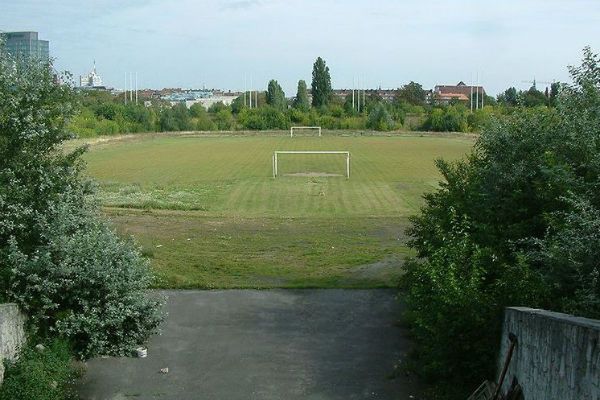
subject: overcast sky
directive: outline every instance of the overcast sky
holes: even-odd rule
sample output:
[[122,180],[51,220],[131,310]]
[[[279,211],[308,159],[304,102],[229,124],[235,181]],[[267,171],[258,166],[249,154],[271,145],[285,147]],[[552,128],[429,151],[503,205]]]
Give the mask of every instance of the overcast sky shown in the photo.
[[436,84],[454,84],[461,80],[469,83],[479,72],[479,80],[492,95],[510,86],[529,87],[524,81],[535,78],[539,81],[568,80],[566,65],[578,64],[583,46],[589,45],[600,53],[600,0],[594,0],[295,0],[90,0],[16,1],[0,0],[0,31],[34,30],[40,32],[40,38],[49,40],[51,56],[55,58],[57,70],[70,70],[76,77],[89,71],[94,60],[106,85],[124,88],[126,71],[138,71],[140,87],[205,87],[239,90],[244,88],[244,77],[256,88],[265,88],[269,78],[278,79],[288,96],[294,95],[298,78],[310,83],[312,64],[317,55],[323,57],[330,68],[334,88],[351,87],[356,78],[369,87],[395,88],[413,79],[429,89]]

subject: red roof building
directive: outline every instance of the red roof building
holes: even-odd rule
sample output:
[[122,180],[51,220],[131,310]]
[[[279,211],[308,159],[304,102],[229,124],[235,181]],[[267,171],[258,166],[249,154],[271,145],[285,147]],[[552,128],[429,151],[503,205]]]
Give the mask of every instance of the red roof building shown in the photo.
[[469,103],[470,101],[471,94],[476,95],[477,91],[479,93],[479,97],[482,98],[486,93],[482,86],[470,86],[461,81],[456,85],[436,85],[433,94],[433,101],[439,104],[447,104],[453,101],[456,101],[465,103]]

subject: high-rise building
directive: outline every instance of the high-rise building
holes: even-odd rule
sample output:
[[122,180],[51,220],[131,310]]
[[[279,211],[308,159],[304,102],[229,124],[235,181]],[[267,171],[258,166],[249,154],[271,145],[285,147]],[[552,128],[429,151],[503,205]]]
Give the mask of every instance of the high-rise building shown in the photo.
[[4,49],[13,56],[18,57],[22,57],[32,59],[37,59],[45,62],[49,61],[49,41],[43,40],[38,40],[38,32],[0,32],[0,38]]

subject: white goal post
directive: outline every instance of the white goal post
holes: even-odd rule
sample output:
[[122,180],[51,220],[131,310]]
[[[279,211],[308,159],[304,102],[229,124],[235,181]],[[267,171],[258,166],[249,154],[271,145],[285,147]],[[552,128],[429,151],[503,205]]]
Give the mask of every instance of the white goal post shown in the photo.
[[321,137],[321,127],[319,126],[292,126],[290,129],[290,137],[293,137],[294,133],[294,130],[315,129],[318,130],[318,136]]
[[341,154],[346,155],[346,171],[345,175],[348,180],[350,176],[350,151],[274,151],[272,158],[273,176],[275,179],[278,175],[278,155],[281,154]]

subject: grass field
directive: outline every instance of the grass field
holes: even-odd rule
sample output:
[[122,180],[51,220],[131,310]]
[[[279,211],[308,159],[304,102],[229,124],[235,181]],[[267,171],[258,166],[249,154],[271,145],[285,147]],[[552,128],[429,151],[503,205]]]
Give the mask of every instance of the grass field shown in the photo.
[[[369,136],[361,137],[328,136],[318,137],[255,136],[247,137],[154,136],[95,144],[86,156],[89,174],[99,181],[102,204],[121,232],[134,235],[143,248],[158,276],[157,286],[190,288],[253,287],[369,287],[394,286],[401,271],[401,261],[407,254],[403,234],[407,216],[418,211],[422,193],[436,187],[439,176],[432,162],[437,158],[455,159],[463,156],[472,147],[472,140],[464,137]],[[274,150],[346,150],[351,152],[351,179],[340,176],[319,176],[323,173],[343,176],[345,160],[337,156],[285,156],[280,159],[280,177],[273,179],[271,156]],[[309,171],[311,176],[292,175]]]

